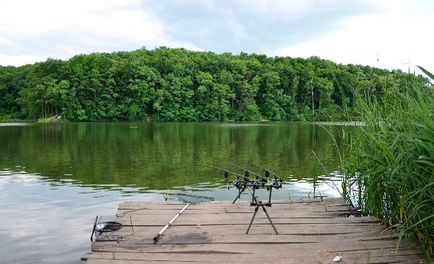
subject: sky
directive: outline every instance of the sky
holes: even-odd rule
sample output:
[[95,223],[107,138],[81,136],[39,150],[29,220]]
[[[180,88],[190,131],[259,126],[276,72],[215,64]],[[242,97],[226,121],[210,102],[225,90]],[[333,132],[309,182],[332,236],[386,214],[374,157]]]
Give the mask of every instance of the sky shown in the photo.
[[390,69],[413,70],[417,64],[434,71],[434,36],[432,30],[434,23],[434,0],[251,0],[37,0],[0,0],[0,65],[20,65],[42,61],[48,58],[67,59],[81,53],[125,51],[143,48],[152,49],[160,46],[185,48],[189,50],[238,53],[243,52],[274,56],[307,57],[316,56],[337,62],[367,65]]

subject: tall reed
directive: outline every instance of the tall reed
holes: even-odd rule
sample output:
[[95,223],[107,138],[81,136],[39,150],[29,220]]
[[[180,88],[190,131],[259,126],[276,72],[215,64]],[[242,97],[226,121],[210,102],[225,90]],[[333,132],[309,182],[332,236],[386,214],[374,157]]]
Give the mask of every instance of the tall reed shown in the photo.
[[398,228],[399,232],[422,249],[430,264],[433,258],[434,224],[434,90],[428,86],[422,87],[401,87],[385,93],[383,97],[376,99],[358,101],[360,120],[365,123],[360,136],[347,153],[344,164],[345,178],[344,193],[349,198],[351,186],[358,185],[359,195],[358,204],[365,214],[374,215],[384,220],[384,224]]

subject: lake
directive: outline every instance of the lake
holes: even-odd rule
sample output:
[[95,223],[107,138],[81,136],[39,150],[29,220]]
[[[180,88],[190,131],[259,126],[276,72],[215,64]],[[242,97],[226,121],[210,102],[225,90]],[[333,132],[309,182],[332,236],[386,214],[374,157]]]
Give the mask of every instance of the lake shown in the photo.
[[[74,123],[50,124],[0,123],[0,204],[2,220],[0,227],[0,253],[2,263],[79,263],[80,257],[89,250],[92,225],[96,215],[113,216],[120,202],[129,200],[152,201],[162,201],[167,194],[179,192],[211,196],[218,200],[232,200],[236,195],[236,189],[228,190],[223,178],[223,173],[212,166],[223,167],[242,174],[234,165],[243,166],[262,174],[260,167],[268,168],[285,179],[286,183],[283,188],[273,192],[273,198],[286,200],[305,199],[318,195],[336,197],[340,194],[331,186],[331,182],[338,183],[335,176],[339,166],[339,153],[357,128],[350,126],[304,123],[265,122],[261,123],[156,123],[106,122],[102,123]],[[318,182],[316,176],[326,175],[328,182]]]

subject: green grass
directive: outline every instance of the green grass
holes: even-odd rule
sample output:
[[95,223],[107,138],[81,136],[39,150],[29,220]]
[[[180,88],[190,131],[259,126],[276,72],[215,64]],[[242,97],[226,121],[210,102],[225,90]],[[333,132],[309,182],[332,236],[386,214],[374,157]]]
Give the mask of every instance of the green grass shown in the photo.
[[410,240],[424,252],[429,264],[433,259],[434,221],[434,91],[430,86],[424,87],[399,87],[394,91],[386,92],[383,97],[375,100],[358,102],[359,111],[359,120],[365,122],[360,137],[351,144],[344,159],[345,180],[343,186],[347,199],[351,196],[351,189],[358,189],[357,204],[362,207],[364,213],[377,216],[382,219],[386,225],[396,227],[402,235]]

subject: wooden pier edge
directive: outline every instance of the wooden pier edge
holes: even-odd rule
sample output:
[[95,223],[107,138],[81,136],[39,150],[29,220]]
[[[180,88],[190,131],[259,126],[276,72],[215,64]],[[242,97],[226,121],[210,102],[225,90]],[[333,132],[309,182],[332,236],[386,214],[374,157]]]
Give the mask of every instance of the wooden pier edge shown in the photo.
[[164,233],[158,242],[154,244],[153,237],[184,207],[183,203],[139,202],[125,202],[119,205],[116,220],[123,225],[118,231],[103,233],[97,236],[91,247],[91,251],[81,258],[82,262],[92,264],[106,263],[110,264],[165,263],[336,263],[332,260],[338,256],[342,257],[341,263],[425,263],[423,255],[393,230],[385,228],[377,218],[369,216],[352,217],[349,209],[342,199],[327,199],[322,201],[318,200],[289,202],[285,201],[274,202],[272,206],[266,208],[279,234],[275,234],[265,214],[259,210],[248,235],[245,233],[255,209],[246,202],[235,203],[218,201],[189,206]]

